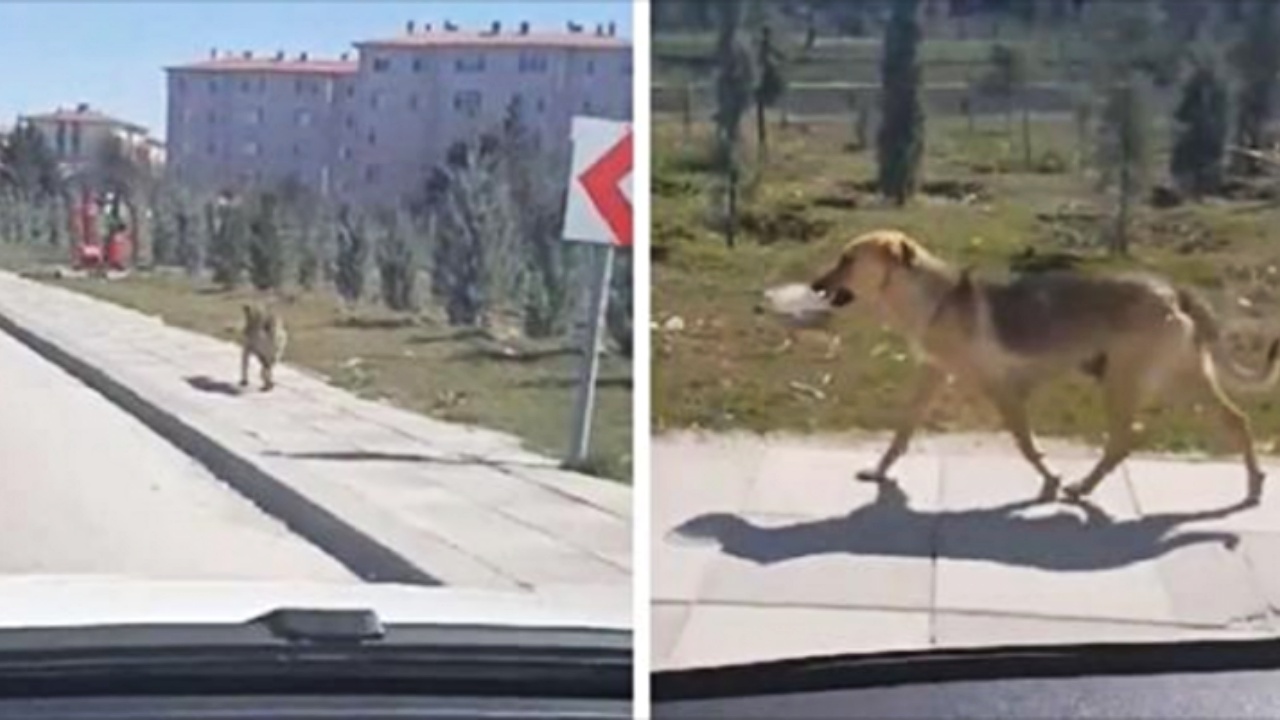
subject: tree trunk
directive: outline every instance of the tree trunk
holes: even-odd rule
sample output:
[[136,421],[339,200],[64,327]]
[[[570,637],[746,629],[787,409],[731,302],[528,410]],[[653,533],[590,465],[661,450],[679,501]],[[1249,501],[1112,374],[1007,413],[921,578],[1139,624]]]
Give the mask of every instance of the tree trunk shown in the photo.
[[768,156],[767,137],[766,108],[762,101],[756,100],[757,145],[758,161],[762,163],[766,161]]
[[736,244],[737,200],[738,169],[731,159],[728,174],[726,243],[728,248],[734,248]]
[[1031,143],[1030,120],[1030,104],[1024,93],[1022,100],[1022,142],[1024,153],[1024,164],[1027,170],[1031,170],[1033,163],[1033,152]]

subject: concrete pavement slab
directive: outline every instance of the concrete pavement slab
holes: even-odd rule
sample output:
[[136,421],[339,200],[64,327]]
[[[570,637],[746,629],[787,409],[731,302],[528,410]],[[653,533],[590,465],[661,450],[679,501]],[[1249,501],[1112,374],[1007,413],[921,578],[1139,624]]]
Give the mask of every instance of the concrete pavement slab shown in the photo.
[[689,603],[681,603],[655,602],[652,607],[650,626],[650,662],[653,667],[663,667],[667,662],[685,627],[691,608]]
[[[1127,462],[1135,501],[1144,517],[1172,526],[1176,525],[1185,529],[1264,532],[1280,530],[1280,487],[1267,487],[1260,504],[1245,508],[1240,504],[1246,499],[1247,487],[1245,472],[1241,462],[1215,461],[1180,461],[1169,459],[1144,459]],[[1263,466],[1274,477],[1279,469],[1273,460]]]
[[1251,575],[1245,559],[1237,546],[1238,538],[1230,537],[1230,544],[1215,536],[1197,537],[1203,533],[1185,530],[1173,534],[1169,541],[1172,546],[1158,558],[1157,568],[1171,603],[1174,616],[1180,623],[1218,627],[1242,627],[1264,621],[1268,612],[1267,602],[1259,586]]
[[[897,492],[849,480],[850,466],[879,455],[884,439],[760,437],[700,438],[689,434],[655,439],[655,514],[667,519],[652,530],[655,621],[664,623],[663,648],[675,632],[680,636],[658,666],[703,665],[829,652],[990,644],[1249,637],[1273,632],[1280,593],[1280,535],[1234,528],[1269,527],[1270,499],[1254,510],[1223,506],[1231,491],[1204,491],[1203,473],[1214,465],[1156,456],[1139,457],[1112,474],[1085,505],[1037,502],[1040,479],[1005,437],[933,438],[932,451],[915,448],[903,461],[928,469],[894,473],[905,479]],[[1098,458],[1098,450],[1049,440],[1049,463],[1070,482],[1082,477]],[[878,614],[898,610],[922,619],[919,633],[887,632]],[[691,466],[734,479],[717,485],[687,482]]]
[[707,569],[698,592],[698,600],[711,603],[740,603],[761,606],[805,606],[909,609],[927,611],[932,599],[933,573],[927,528],[896,529],[870,524],[849,523],[846,518],[822,520],[748,516],[728,543],[722,556],[715,558]]
[[[347,553],[351,563],[380,557],[395,565],[420,567],[448,583],[503,588],[516,585],[534,589],[539,582],[630,586],[629,565],[619,561],[630,551],[630,488],[557,469],[555,461],[525,450],[517,438],[493,431],[445,423],[353,396],[293,368],[281,367],[276,392],[233,394],[198,390],[188,380],[201,376],[233,383],[238,373],[238,350],[230,343],[164,325],[151,317],[58,288],[0,273],[0,315],[6,327],[54,361],[63,364],[219,473],[243,478],[236,486],[262,507],[286,517],[286,524],[333,553]],[[507,488],[451,495],[439,492],[450,483],[432,483],[441,467],[431,462],[380,462],[347,455],[357,453],[406,452],[464,462],[477,478],[500,477]],[[344,462],[321,462],[290,456],[299,452],[348,457]],[[437,510],[429,523],[413,515],[425,508]],[[458,498],[458,507],[449,509],[445,497]],[[505,497],[515,501],[498,513]],[[525,491],[516,490],[511,482],[526,484]],[[446,489],[456,493],[460,478]]]
[[[767,451],[745,505],[746,512],[821,517],[847,512],[876,502],[882,490],[876,483],[857,480],[855,476],[858,471],[874,467],[880,454],[868,448],[853,451],[801,446],[778,446]],[[940,465],[936,456],[912,455],[901,460],[892,471],[895,482],[905,495],[904,501],[916,511],[931,511],[937,508],[940,478]]]
[[925,612],[777,607],[734,606],[702,603],[693,608],[663,669],[721,665],[820,655],[914,649],[929,646],[929,614]]
[[1265,635],[1264,631],[1245,629],[1196,627],[1151,623],[1094,621],[971,613],[938,612],[934,617],[934,643],[936,647],[967,648],[1009,645],[1074,644],[1086,641],[1103,643],[1172,642],[1217,639],[1243,639]]

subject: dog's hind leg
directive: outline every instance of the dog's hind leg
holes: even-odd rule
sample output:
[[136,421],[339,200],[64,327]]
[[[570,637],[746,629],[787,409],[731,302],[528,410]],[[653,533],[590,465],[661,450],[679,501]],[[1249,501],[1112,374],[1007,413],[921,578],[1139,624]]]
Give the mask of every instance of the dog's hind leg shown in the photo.
[[1198,372],[1193,373],[1196,381],[1206,399],[1212,404],[1236,450],[1242,453],[1247,472],[1248,481],[1247,500],[1254,503],[1260,499],[1265,475],[1264,471],[1260,468],[1254,448],[1253,436],[1248,416],[1227,397],[1217,379],[1215,367],[1211,358],[1205,354]]
[[260,358],[262,390],[267,391],[272,390],[274,386],[273,372],[274,362],[269,358]]
[[240,386],[245,387],[249,384],[248,373],[249,375],[250,350],[247,344],[242,346],[241,361]]
[[873,471],[860,471],[855,475],[858,479],[868,481],[887,481],[889,468],[905,453],[916,429],[923,420],[946,376],[942,369],[930,364],[925,364],[919,372],[909,401],[888,448]]
[[1130,454],[1136,442],[1134,422],[1139,405],[1141,390],[1138,383],[1129,378],[1119,379],[1109,374],[1104,383],[1105,403],[1108,420],[1108,438],[1102,456],[1091,471],[1080,481],[1062,488],[1068,500],[1078,501],[1093,492],[1102,480]]
[[1018,390],[1005,389],[993,391],[990,393],[1006,427],[1014,437],[1017,447],[1022,455],[1039,473],[1043,481],[1039,499],[1047,501],[1056,498],[1061,486],[1061,477],[1048,468],[1044,460],[1044,455],[1036,445],[1031,429],[1025,406],[1026,392]]

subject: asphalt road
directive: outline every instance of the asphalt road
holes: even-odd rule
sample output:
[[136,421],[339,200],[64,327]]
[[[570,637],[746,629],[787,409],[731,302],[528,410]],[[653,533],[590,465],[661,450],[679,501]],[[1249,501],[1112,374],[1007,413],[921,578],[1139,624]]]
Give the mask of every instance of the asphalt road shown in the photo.
[[154,434],[134,418],[7,335],[0,333],[0,574],[81,575],[121,575],[152,579],[356,581],[352,573],[233,491],[189,457]]

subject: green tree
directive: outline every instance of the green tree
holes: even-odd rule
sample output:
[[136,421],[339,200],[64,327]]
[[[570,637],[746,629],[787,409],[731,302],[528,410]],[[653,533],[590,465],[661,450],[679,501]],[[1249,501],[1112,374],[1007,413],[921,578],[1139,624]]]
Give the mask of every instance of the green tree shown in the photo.
[[363,218],[354,214],[348,206],[342,206],[337,213],[336,251],[334,284],[339,296],[348,308],[354,307],[363,296],[368,270],[370,247],[365,230]]
[[918,16],[920,0],[896,0],[886,29],[882,63],[882,96],[881,121],[877,137],[878,185],[881,193],[901,207],[916,191],[925,143],[925,116],[920,96],[921,70],[917,51],[922,34]]
[[982,84],[986,93],[1002,99],[1005,104],[1006,116],[1006,128],[1012,134],[1012,118],[1016,107],[1020,105],[1022,120],[1022,142],[1025,166],[1029,168],[1032,163],[1032,152],[1030,132],[1030,105],[1028,95],[1030,84],[1030,69],[1027,51],[1022,47],[999,43],[992,46],[989,58],[990,68]]
[[1128,254],[1130,220],[1134,203],[1147,186],[1151,152],[1149,95],[1148,82],[1140,72],[1132,71],[1118,79],[1105,93],[1098,134],[1098,159],[1102,173],[1100,179],[1103,188],[1115,190],[1117,201],[1116,224],[1111,243],[1111,252],[1121,255]]
[[257,195],[254,199],[251,208],[252,215],[249,222],[248,253],[248,269],[252,284],[258,291],[278,290],[282,288],[285,270],[285,250],[279,226],[279,202],[275,194],[268,192]]
[[0,164],[4,169],[3,177],[18,196],[32,200],[41,199],[65,193],[65,185],[56,160],[45,137],[32,123],[24,122],[11,132],[0,146]]
[[[1266,125],[1273,111],[1276,79],[1280,71],[1280,4],[1269,0],[1252,2],[1248,21],[1238,42],[1231,50],[1229,58],[1235,69],[1239,87],[1236,105],[1235,144],[1249,150],[1263,150],[1266,145]],[[1234,158],[1233,169],[1244,174],[1257,174],[1263,171],[1258,159],[1238,153]]]
[[416,285],[418,266],[415,232],[410,220],[403,211],[383,210],[377,218],[379,232],[376,250],[376,263],[379,275],[379,288],[384,305],[394,312],[410,312],[417,309]]
[[1170,159],[1170,172],[1182,189],[1198,197],[1216,190],[1220,187],[1228,126],[1228,90],[1225,80],[1209,60],[1199,62],[1184,84],[1180,101],[1173,116],[1179,127]]
[[711,2],[715,12],[717,28],[717,56],[718,70],[716,80],[717,107],[714,118],[716,126],[715,163],[724,175],[729,209],[726,227],[726,243],[733,246],[736,223],[736,197],[740,172],[739,155],[742,119],[751,105],[755,88],[754,71],[751,52],[741,38],[739,32],[743,18],[743,2]]
[[224,195],[206,206],[206,219],[209,241],[207,257],[214,282],[225,289],[237,288],[243,281],[249,242],[249,228],[245,210],[239,198]]
[[786,91],[786,82],[783,68],[785,60],[783,54],[774,44],[772,29],[769,24],[763,24],[760,29],[760,39],[758,45],[756,62],[759,69],[759,77],[754,92],[756,109],[757,149],[761,161],[766,160],[768,142],[766,116],[766,109],[777,105]]

